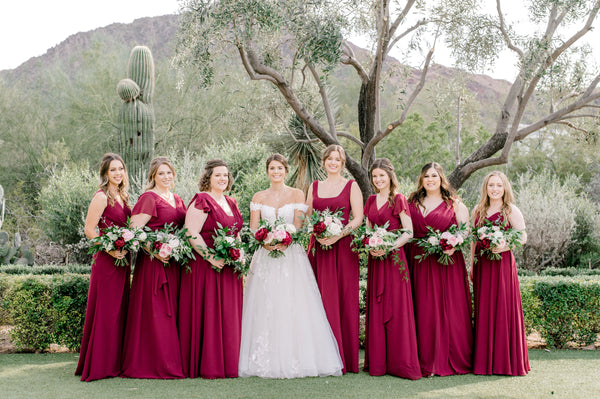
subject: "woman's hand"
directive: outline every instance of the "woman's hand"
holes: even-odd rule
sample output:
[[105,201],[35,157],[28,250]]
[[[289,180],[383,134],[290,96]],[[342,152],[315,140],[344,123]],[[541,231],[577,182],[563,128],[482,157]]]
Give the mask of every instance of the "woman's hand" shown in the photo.
[[222,259],[215,259],[212,255],[207,258],[205,258],[210,264],[218,268],[218,269],[222,269],[225,265],[225,261]]
[[163,263],[166,264],[168,264],[170,259],[170,255],[168,255],[165,257],[160,256],[158,253],[156,254],[153,255],[153,256]]
[[331,246],[337,242],[337,241],[343,237],[343,235],[337,235],[327,238],[317,238],[317,241],[323,246]]
[[386,253],[384,250],[380,249],[381,250],[370,250],[369,252],[371,256],[379,258],[379,257],[383,257]]
[[112,250],[107,252],[109,255],[116,259],[123,259],[126,255],[128,251],[124,250]]
[[452,256],[455,252],[455,250],[457,249],[453,248],[449,250],[444,250],[443,253],[449,256]]
[[505,245],[506,246],[500,246],[494,247],[490,250],[494,253],[500,253],[505,252],[510,250],[510,248],[509,247]]

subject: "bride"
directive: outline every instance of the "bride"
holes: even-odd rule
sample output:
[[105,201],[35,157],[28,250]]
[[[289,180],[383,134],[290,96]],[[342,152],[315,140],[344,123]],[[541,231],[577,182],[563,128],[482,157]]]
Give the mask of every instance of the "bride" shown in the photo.
[[[267,378],[295,378],[299,377],[341,375],[342,363],[334,336],[328,323],[314,275],[303,247],[294,243],[287,247],[279,244],[275,246],[264,245],[254,255],[244,293],[242,323],[242,334],[239,367],[239,377],[256,376]],[[287,223],[292,223],[298,228],[301,224],[300,216],[306,211],[303,191],[284,185],[284,180],[289,167],[286,159],[281,154],[273,154],[266,160],[267,173],[271,181],[270,188],[255,194],[251,203],[250,227],[254,232],[258,229],[261,218],[270,222],[283,217]],[[284,251],[284,256],[275,258],[268,255],[271,250]]]

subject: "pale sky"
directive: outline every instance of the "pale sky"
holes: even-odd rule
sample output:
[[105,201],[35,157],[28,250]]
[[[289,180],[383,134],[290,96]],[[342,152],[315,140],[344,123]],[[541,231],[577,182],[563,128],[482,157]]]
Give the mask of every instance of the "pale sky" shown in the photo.
[[[5,0],[0,7],[0,70],[14,69],[32,57],[43,55],[47,50],[57,45],[73,34],[88,31],[115,23],[129,23],[138,18],[178,13],[179,4],[177,0],[104,0],[100,1],[80,0],[27,0],[23,1]],[[502,54],[499,61],[492,70],[484,72],[493,77],[513,81],[516,73],[515,64],[516,60],[508,50]],[[527,25],[528,21],[521,17],[526,14],[521,0],[502,0],[503,10],[507,17],[520,26]],[[442,47],[437,45],[434,61],[445,66],[452,66],[452,61]],[[584,38],[595,47],[596,54],[600,54],[600,27],[588,34]],[[495,0],[483,0],[486,7],[495,10]],[[594,25],[600,26],[600,21]]]

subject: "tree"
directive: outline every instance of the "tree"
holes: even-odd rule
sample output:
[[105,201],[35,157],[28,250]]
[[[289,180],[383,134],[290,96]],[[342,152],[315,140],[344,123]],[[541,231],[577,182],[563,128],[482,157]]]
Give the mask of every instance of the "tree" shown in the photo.
[[[469,155],[449,175],[454,188],[459,188],[472,173],[481,168],[506,162],[513,143],[552,123],[562,123],[575,126],[572,120],[598,115],[592,112],[577,114],[578,110],[593,110],[591,103],[600,96],[595,90],[600,77],[593,78],[586,88],[582,74],[582,62],[573,65],[566,61],[568,52],[581,37],[590,30],[598,12],[598,0],[532,0],[531,5],[533,20],[538,22],[547,17],[547,28],[541,36],[519,36],[505,23],[498,0],[498,15],[494,17],[479,13],[481,1],[473,0],[418,1],[408,0],[402,4],[387,0],[368,1],[346,0],[262,0],[185,0],[183,4],[183,15],[176,60],[181,65],[196,64],[208,84],[213,73],[211,62],[213,55],[221,51],[237,53],[250,79],[270,83],[278,90],[291,109],[324,145],[339,144],[354,145],[360,148],[360,160],[348,156],[347,167],[365,194],[370,192],[368,169],[376,154],[376,146],[404,123],[415,100],[422,90],[432,61],[434,45],[442,36],[455,50],[458,62],[474,70],[494,58],[505,45],[520,55],[521,70],[499,112],[500,116],[492,137]],[[385,79],[386,61],[391,51],[401,45],[406,51],[421,47],[429,47],[420,72],[407,75],[406,94],[399,101],[397,115],[384,123],[381,116],[382,101],[381,94]],[[361,84],[357,107],[358,137],[339,127],[328,96],[329,72],[341,65],[352,67]],[[526,108],[534,96],[548,94],[554,97],[549,113],[525,127],[521,127]],[[304,103],[306,92],[319,93],[324,117],[318,119]],[[358,51],[347,39],[354,32],[370,38],[372,49],[366,53]],[[579,31],[560,43],[557,32],[567,22],[583,21]],[[564,84],[555,81],[558,70],[573,77]],[[573,92],[565,91],[570,81]],[[416,82],[410,83],[408,77],[417,77]]]

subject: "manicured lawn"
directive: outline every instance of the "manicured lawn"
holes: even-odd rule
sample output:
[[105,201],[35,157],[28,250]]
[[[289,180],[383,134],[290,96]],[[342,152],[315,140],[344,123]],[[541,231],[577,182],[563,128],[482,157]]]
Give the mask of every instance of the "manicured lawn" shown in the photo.
[[530,350],[532,371],[525,377],[481,376],[470,375],[432,378],[410,381],[389,376],[371,377],[367,373],[351,374],[342,377],[312,378],[289,380],[268,380],[257,378],[218,380],[187,379],[183,380],[138,380],[117,378],[87,383],[80,382],[73,374],[78,354],[14,354],[0,355],[0,397],[5,398],[230,398],[398,398],[406,397],[427,398],[580,398],[592,399],[600,397],[600,351],[558,351]]

